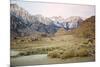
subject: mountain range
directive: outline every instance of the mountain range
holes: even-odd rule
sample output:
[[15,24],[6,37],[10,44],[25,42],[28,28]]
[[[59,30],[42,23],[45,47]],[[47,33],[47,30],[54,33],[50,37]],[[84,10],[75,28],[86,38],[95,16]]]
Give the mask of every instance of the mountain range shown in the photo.
[[51,17],[45,17],[41,15],[37,14],[39,15],[33,15],[29,14],[26,10],[20,7],[16,4],[10,4],[10,19],[11,27],[10,25],[11,29],[11,35],[12,37],[21,36],[26,36],[37,33],[37,32],[41,33],[50,34],[55,34],[53,33],[57,32],[58,29],[63,28],[67,31],[68,30],[70,30],[78,27],[83,20],[82,21],[81,17],[77,16],[72,16],[68,18],[65,19],[60,16],[59,17],[55,16]]

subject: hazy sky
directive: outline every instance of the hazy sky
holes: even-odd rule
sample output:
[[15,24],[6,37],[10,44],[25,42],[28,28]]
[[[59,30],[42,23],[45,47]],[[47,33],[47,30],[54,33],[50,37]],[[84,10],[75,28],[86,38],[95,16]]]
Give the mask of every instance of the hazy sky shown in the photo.
[[47,3],[33,2],[23,2],[19,1],[21,2],[16,2],[18,5],[26,10],[31,14],[33,15],[40,14],[47,17],[57,16],[61,16],[65,18],[72,16],[79,16],[85,18],[89,17],[93,15],[95,15],[95,6],[93,5],[79,5],[65,4],[60,4],[54,3],[56,4],[52,3]]

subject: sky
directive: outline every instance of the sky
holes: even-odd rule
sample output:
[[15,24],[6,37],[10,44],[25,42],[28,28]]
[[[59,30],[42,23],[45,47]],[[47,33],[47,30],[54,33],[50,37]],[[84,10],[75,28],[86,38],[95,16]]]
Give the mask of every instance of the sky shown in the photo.
[[84,5],[70,4],[64,4],[54,3],[50,3],[36,2],[30,2],[28,1],[24,2],[20,1],[14,2],[16,1],[11,1],[11,3],[15,3],[26,10],[31,14],[34,15],[38,14],[42,15],[46,17],[59,16],[64,17],[62,18],[66,18],[72,16],[79,16],[83,18],[87,18],[88,17],[96,15],[95,14],[95,5]]

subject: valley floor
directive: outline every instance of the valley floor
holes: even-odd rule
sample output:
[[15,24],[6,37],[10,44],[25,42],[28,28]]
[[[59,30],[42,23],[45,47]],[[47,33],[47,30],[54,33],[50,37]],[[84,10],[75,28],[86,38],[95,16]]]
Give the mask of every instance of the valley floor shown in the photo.
[[[95,61],[95,57],[94,57],[95,55],[90,51],[94,51],[95,50],[94,45],[92,45],[85,42],[88,40],[81,38],[77,38],[71,35],[64,35],[60,36],[51,37],[41,38],[43,39],[39,41],[35,41],[30,43],[22,43],[15,45],[11,45],[11,65],[32,65],[43,64],[47,64],[62,63],[71,63],[80,62],[84,62]],[[71,49],[75,50],[80,49],[82,49],[82,52],[81,50],[77,52],[80,52],[81,55],[73,57],[67,58],[66,57],[68,53],[66,53],[67,50],[67,52]],[[48,52],[52,52],[54,50],[58,50],[57,55],[60,55],[58,54],[60,50],[61,51],[67,54],[63,56],[64,57],[60,56],[64,59],[62,59],[56,56],[52,55],[54,53],[51,53],[51,54]],[[92,54],[92,56],[78,57],[83,55],[85,54],[86,56],[86,52],[83,50],[85,49],[89,51],[90,50],[89,54]],[[50,56],[50,57],[47,55],[49,54],[51,55]],[[14,51],[18,51],[16,52],[14,54]],[[55,52],[54,54],[56,54]]]

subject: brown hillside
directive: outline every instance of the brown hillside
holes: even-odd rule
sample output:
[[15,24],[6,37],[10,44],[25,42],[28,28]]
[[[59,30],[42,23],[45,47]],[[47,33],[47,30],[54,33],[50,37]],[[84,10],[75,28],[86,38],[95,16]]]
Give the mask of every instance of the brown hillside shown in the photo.
[[64,35],[66,34],[66,30],[64,28],[60,28],[55,34],[55,36]]
[[92,17],[88,18],[81,23],[80,27],[74,30],[75,35],[86,38],[95,38],[95,16],[90,16]]

